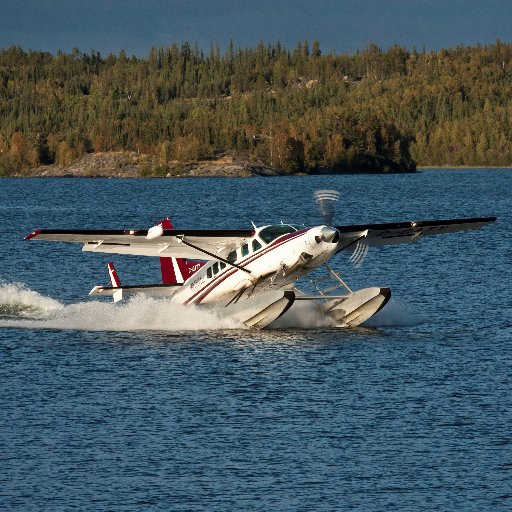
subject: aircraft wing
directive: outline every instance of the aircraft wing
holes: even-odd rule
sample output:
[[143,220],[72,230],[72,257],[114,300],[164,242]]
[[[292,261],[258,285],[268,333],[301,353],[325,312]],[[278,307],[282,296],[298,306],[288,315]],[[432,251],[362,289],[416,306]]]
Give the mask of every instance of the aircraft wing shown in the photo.
[[468,218],[462,219],[440,220],[415,221],[391,223],[343,226],[336,226],[340,234],[339,248],[338,252],[344,250],[354,250],[353,245],[359,241],[370,247],[378,247],[382,246],[416,242],[424,236],[453,233],[455,232],[479,229],[487,225],[496,221],[496,217],[484,217],[480,218]]
[[48,230],[38,229],[28,235],[24,240],[41,240],[61,242],[74,242],[83,244],[82,250],[86,251],[95,252],[145,256],[168,257],[179,257],[193,259],[209,260],[226,254],[247,242],[254,234],[253,229],[238,230],[163,230],[156,236],[151,236],[151,230]]

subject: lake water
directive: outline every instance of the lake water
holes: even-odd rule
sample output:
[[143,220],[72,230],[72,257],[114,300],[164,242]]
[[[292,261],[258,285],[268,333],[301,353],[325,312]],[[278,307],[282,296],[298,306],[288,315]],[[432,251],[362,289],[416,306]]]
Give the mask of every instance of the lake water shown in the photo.
[[[239,179],[2,179],[0,185],[0,510],[239,511],[299,510],[512,511],[512,170],[428,170],[415,175],[302,177]],[[417,244],[371,250],[362,267],[353,269],[342,254],[332,264],[354,289],[370,286],[389,286],[394,294],[390,303],[367,327],[350,330],[327,329],[308,309],[284,318],[288,329],[247,331],[207,314],[140,297],[121,305],[90,300],[86,294],[94,285],[109,283],[105,266],[110,256],[81,253],[79,245],[21,241],[33,228],[148,228],[166,214],[181,228],[243,228],[282,221],[310,225],[321,223],[311,194],[322,187],[341,191],[336,224],[451,218],[498,215],[498,222],[479,231],[425,239]],[[113,256],[123,283],[158,282],[158,260]]]

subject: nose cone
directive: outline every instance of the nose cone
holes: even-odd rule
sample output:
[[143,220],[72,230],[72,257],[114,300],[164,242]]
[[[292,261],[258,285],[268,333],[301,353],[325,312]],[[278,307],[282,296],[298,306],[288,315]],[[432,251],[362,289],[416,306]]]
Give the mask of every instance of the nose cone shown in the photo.
[[325,226],[321,228],[321,237],[322,241],[329,243],[330,242],[335,243],[337,242],[339,238],[339,231],[331,227]]

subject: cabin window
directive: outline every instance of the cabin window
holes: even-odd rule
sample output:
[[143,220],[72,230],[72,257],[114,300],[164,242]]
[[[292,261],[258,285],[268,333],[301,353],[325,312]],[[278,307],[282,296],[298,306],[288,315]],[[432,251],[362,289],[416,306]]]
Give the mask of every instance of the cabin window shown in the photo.
[[269,226],[263,229],[259,233],[259,237],[267,244],[278,238],[283,235],[293,233],[298,230],[292,226],[286,225],[272,225],[274,226]]
[[243,244],[245,245],[241,246],[241,253],[242,257],[247,256],[249,253],[249,248],[248,244]]
[[236,261],[237,257],[237,254],[235,249],[234,251],[230,252],[226,259],[230,262],[233,263]]
[[211,278],[212,276],[212,269],[210,266],[207,270],[207,278]]
[[220,262],[220,270],[222,270],[226,267],[226,263],[222,262]]
[[262,248],[262,246],[258,240],[256,239],[255,238],[252,242],[252,248],[253,252],[255,252],[260,249]]
[[213,265],[212,267],[214,275],[215,274],[217,274],[219,270],[219,263],[217,260]]

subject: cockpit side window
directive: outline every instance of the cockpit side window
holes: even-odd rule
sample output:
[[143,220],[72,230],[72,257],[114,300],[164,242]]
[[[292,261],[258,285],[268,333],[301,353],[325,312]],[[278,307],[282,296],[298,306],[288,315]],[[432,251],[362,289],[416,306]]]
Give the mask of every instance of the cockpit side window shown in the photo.
[[259,237],[267,244],[278,238],[283,235],[295,232],[297,229],[291,226],[285,225],[276,225],[272,226],[268,226],[259,232]]
[[252,242],[252,248],[253,252],[255,252],[260,249],[262,248],[262,246],[260,242],[256,239],[255,238]]

